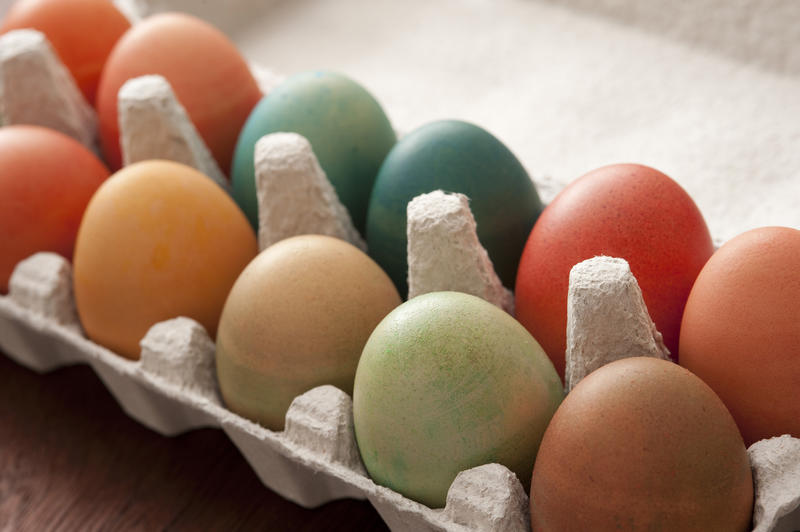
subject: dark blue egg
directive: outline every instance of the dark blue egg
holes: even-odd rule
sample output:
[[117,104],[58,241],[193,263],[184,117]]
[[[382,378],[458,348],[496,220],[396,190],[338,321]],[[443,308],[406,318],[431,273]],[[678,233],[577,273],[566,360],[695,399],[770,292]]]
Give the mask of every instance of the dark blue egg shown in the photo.
[[475,218],[480,241],[487,250],[502,281],[508,288],[513,288],[518,263],[527,238],[543,207],[537,192],[525,169],[507,147],[487,131],[470,123],[449,120],[430,123],[406,135],[391,150],[382,164],[374,185],[367,215],[366,234],[369,253],[391,277],[401,294],[407,294],[407,267],[406,208],[409,201],[418,195],[439,189],[467,194]]

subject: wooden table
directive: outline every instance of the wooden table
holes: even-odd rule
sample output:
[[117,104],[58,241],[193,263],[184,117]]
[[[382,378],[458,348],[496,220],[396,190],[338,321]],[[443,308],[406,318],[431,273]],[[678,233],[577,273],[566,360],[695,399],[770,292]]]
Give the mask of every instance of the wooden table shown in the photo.
[[47,375],[40,375],[19,366],[0,352],[0,530],[221,530],[386,530],[377,512],[366,501],[338,500],[310,511],[287,501],[263,486],[235,447],[220,429],[202,429],[172,438],[162,437],[127,417],[90,368],[84,365],[62,369]]

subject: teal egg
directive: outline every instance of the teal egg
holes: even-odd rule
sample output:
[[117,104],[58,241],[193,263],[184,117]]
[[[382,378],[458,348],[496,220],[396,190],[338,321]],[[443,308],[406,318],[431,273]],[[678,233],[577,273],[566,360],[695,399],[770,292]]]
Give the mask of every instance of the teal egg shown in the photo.
[[354,381],[353,408],[355,434],[363,462],[373,480],[429,507],[444,507],[448,488],[459,472],[488,463],[501,463],[515,473],[527,491],[537,452],[546,428],[563,398],[563,390],[560,379],[547,355],[526,329],[507,313],[475,296],[454,292],[435,292],[416,297],[397,307],[382,320],[371,334],[361,354]]
[[394,130],[378,102],[361,85],[338,73],[314,71],[294,75],[275,88],[256,105],[241,131],[235,151],[232,169],[233,196],[255,228],[258,223],[258,214],[254,175],[254,154],[256,142],[264,135],[277,132],[295,132],[307,138],[315,154],[342,202],[349,211],[355,226],[363,233],[368,202],[375,177],[384,158],[396,141]]
[[527,238],[543,207],[537,192],[525,169],[507,147],[487,131],[475,125],[460,121],[439,121],[422,126],[399,140],[382,164],[373,188],[367,216],[366,233],[369,253],[391,277],[401,294],[407,294],[407,266],[406,209],[408,202],[418,195],[439,189],[466,194],[470,199],[470,206],[476,221],[479,240],[486,249],[500,278],[507,287],[513,288],[520,257]]

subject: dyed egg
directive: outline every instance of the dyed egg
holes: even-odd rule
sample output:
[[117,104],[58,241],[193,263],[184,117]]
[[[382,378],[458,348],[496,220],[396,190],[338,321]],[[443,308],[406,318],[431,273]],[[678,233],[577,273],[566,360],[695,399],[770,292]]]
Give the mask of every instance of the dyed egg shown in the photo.
[[356,436],[362,459],[373,480],[430,507],[444,507],[448,488],[460,471],[488,463],[504,464],[527,485],[544,430],[563,397],[560,380],[551,363],[534,338],[508,314],[478,297],[456,292],[435,292],[413,298],[396,309],[377,326],[364,348],[355,378],[353,410]]
[[205,22],[185,14],[166,13],[149,17],[129,30],[119,41],[111,53],[102,74],[98,90],[97,105],[103,153],[109,165],[116,170],[121,164],[118,121],[117,94],[122,85],[131,78],[149,74],[159,74],[166,78],[222,170],[228,173],[237,136],[249,113],[261,97],[261,93],[243,57],[226,36]]
[[601,254],[626,259],[640,286],[649,312],[673,357],[677,357],[679,329],[684,306],[694,280],[714,250],[710,235],[702,215],[688,194],[674,181],[663,173],[648,167],[634,164],[619,164],[603,167],[588,173],[565,188],[545,209],[530,234],[519,264],[516,289],[516,317],[540,342],[563,378],[565,366],[567,295],[570,268],[580,262]]
[[89,338],[127,358],[139,359],[139,342],[151,326],[161,321],[183,315],[200,322],[213,337],[225,299],[236,278],[257,252],[256,238],[243,213],[222,189],[201,173],[185,165],[166,161],[144,161],[119,170],[101,186],[89,203],[79,229],[75,251],[74,270],[74,289],[79,318]]
[[544,435],[533,471],[530,499],[532,530],[537,531],[571,530],[688,531],[749,531],[753,501],[753,488],[750,465],[742,438],[730,414],[715,393],[697,377],[674,363],[653,358],[637,357],[615,361],[593,372],[574,388],[559,407]]
[[283,240],[269,247],[257,256],[240,275],[227,300],[220,321],[216,355],[218,379],[225,403],[232,411],[274,430],[283,430],[286,411],[295,397],[319,385],[331,384],[351,395],[355,372],[362,349],[374,327],[401,301],[388,276],[367,255],[347,242],[332,237],[317,235],[303,235]]
[[17,0],[8,12],[0,28],[0,33],[26,28],[36,29],[45,35],[72,76],[89,103],[94,104],[98,83],[105,61],[117,41],[130,28],[130,22],[114,5],[110,0]]
[[800,438],[800,230],[783,227],[765,227],[746,232],[730,240],[717,250],[699,274],[687,301],[680,334],[680,363],[702,378],[721,398],[733,415],[748,446],[761,439],[787,434]]
[[10,275],[18,262],[39,251],[53,251],[71,260],[79,225],[85,209],[94,192],[109,175],[107,168],[79,142],[59,132],[37,126],[7,126],[0,128],[0,236],[0,293],[7,292]]
[[371,197],[367,219],[367,242],[370,255],[386,270],[402,294],[407,294],[407,261],[406,210],[408,202],[418,195],[439,189],[467,194],[476,221],[479,240],[486,249],[500,278],[507,287],[513,287],[518,261],[527,237],[542,208],[541,202],[530,178],[516,157],[496,138],[478,126],[459,121],[437,121],[424,126],[403,137],[390,152],[380,169]]
[[258,216],[254,174],[254,144],[264,135],[277,132],[294,132],[306,137],[328,178],[334,187],[340,200],[348,210],[356,228],[363,232],[369,195],[381,162],[397,139],[391,125],[378,102],[363,87],[346,77],[332,72],[306,72],[292,76],[270,92],[254,109],[241,132],[236,149],[232,175],[234,197],[255,227],[258,222]]

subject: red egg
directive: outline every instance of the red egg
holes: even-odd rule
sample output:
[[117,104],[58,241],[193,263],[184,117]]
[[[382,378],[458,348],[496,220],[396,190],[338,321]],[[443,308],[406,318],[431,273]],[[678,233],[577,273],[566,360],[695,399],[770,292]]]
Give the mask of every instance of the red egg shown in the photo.
[[26,28],[35,29],[44,33],[64,64],[70,72],[89,103],[94,103],[97,87],[105,61],[117,41],[130,26],[129,21],[113,4],[110,0],[18,0],[11,8],[3,21],[0,33],[5,33],[12,30]]
[[563,378],[565,365],[566,323],[568,281],[570,269],[577,263],[598,255],[607,255],[626,259],[639,283],[649,311],[673,357],[677,355],[679,329],[684,306],[695,278],[714,250],[708,229],[699,210],[687,193],[672,179],[655,169],[635,164],[616,164],[596,169],[567,186],[543,211],[530,234],[522,255],[516,282],[516,317],[542,345]]
[[748,446],[761,439],[787,434],[800,438],[800,230],[784,227],[764,227],[745,232],[726,243],[712,256],[700,273],[690,293],[683,318],[680,339],[681,364],[702,378],[721,398],[733,415]]
[[17,262],[39,251],[53,251],[71,260],[80,222],[87,204],[97,188],[109,175],[107,168],[81,144],[64,134],[38,126],[8,126],[0,128],[0,236],[0,292],[7,292],[9,278]]
[[122,166],[119,139],[117,97],[119,89],[128,79],[149,74],[159,74],[167,79],[222,170],[227,173],[230,167],[234,148],[240,131],[251,110],[261,97],[261,93],[244,59],[230,40],[218,30],[201,20],[184,14],[168,13],[150,17],[135,26],[122,37],[110,55],[100,81],[97,99],[101,139],[104,155],[110,167],[115,170]]

